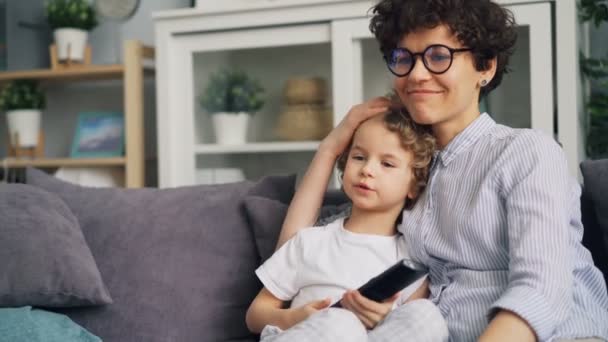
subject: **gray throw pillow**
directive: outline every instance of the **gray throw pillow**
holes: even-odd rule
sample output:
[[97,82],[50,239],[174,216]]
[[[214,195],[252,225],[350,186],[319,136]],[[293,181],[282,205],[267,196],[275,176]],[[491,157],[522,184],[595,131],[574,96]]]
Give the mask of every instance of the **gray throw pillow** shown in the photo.
[[65,203],[55,195],[34,187],[22,184],[7,184],[0,186],[0,261],[0,307],[16,307],[28,305],[46,307],[70,307],[109,304],[112,300],[103,282],[94,259],[80,229],[79,223]]
[[[278,239],[288,208],[288,202],[276,200],[272,198],[250,195],[245,198],[245,206],[259,254],[261,262],[265,261],[274,253]],[[351,205],[346,196],[337,191],[330,191],[325,196],[318,220],[316,226],[324,225],[340,217],[346,216],[350,211]]]
[[283,222],[287,212],[288,205],[279,201],[258,196],[248,196],[244,199],[248,217],[258,251],[261,263],[265,262],[274,252]]
[[259,259],[242,200],[250,193],[292,198],[293,186],[289,177],[267,177],[257,182],[252,182],[159,189],[87,188],[66,183],[31,168],[27,175],[27,182],[57,194],[64,200],[78,219],[104,279],[114,299],[114,304],[103,308],[68,310],[60,311],[105,341],[187,342],[214,341],[253,341],[256,337],[248,331],[245,322],[245,312],[260,288],[260,284],[254,274]]
[[591,198],[600,229],[603,242],[604,252],[608,251],[608,173],[608,159],[601,160],[589,160],[581,163],[581,169],[584,179],[584,192]]

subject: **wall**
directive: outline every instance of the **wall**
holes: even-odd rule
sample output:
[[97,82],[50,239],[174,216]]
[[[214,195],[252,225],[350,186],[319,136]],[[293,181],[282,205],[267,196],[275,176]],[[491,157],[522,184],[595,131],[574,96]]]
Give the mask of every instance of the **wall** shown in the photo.
[[177,8],[189,7],[191,0],[140,0],[140,4],[136,13],[129,20],[122,22],[102,18],[99,25],[91,34],[91,43],[95,48],[93,55],[93,61],[96,63],[114,63],[121,59],[121,54],[117,50],[120,40],[137,39],[148,45],[154,45],[154,35],[153,22],[151,16],[152,12]]

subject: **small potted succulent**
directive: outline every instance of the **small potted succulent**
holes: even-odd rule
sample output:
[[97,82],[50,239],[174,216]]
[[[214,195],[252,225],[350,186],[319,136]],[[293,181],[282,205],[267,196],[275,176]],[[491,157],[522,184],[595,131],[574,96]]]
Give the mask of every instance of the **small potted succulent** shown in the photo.
[[57,48],[58,60],[83,61],[85,48],[88,38],[88,32],[97,26],[96,14],[92,5],[86,0],[50,0],[46,5],[46,14],[48,22],[53,32],[54,38]]
[[251,115],[261,109],[264,104],[263,95],[264,90],[258,81],[242,71],[225,69],[211,75],[209,82],[204,92],[200,98],[200,104],[204,110],[211,114],[217,142],[219,144],[243,144],[246,140],[247,125]]
[[[6,111],[7,115],[7,124],[9,131],[11,144],[14,146],[25,147],[33,147],[37,146],[40,129],[41,115],[41,111],[45,106],[45,95],[39,88],[35,81],[27,80],[19,80],[7,83],[0,92],[0,109]],[[16,138],[18,135],[18,142]]]

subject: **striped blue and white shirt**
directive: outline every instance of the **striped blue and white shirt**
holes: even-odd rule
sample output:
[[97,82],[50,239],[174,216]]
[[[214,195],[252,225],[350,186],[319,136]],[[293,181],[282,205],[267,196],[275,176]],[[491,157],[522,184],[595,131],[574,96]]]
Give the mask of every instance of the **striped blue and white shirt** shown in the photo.
[[528,322],[542,342],[557,339],[595,336],[608,340],[608,298],[604,281],[598,269],[594,267],[590,253],[581,244],[583,230],[580,214],[580,187],[569,174],[566,159],[559,145],[549,137],[537,131],[526,129],[514,129],[497,124],[486,113],[479,117],[437,154],[433,163],[428,186],[413,209],[405,211],[400,230],[404,235],[413,258],[429,266],[431,297],[447,320],[451,341],[474,341],[480,336],[498,309],[513,311]]

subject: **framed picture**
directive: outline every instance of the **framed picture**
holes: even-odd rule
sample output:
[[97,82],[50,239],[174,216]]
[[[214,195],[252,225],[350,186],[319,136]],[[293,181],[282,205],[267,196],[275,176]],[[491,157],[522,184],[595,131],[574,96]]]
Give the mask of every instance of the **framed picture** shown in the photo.
[[79,114],[76,130],[71,149],[71,157],[75,158],[110,157],[122,156],[124,152],[124,117],[122,113],[112,112],[85,112]]

